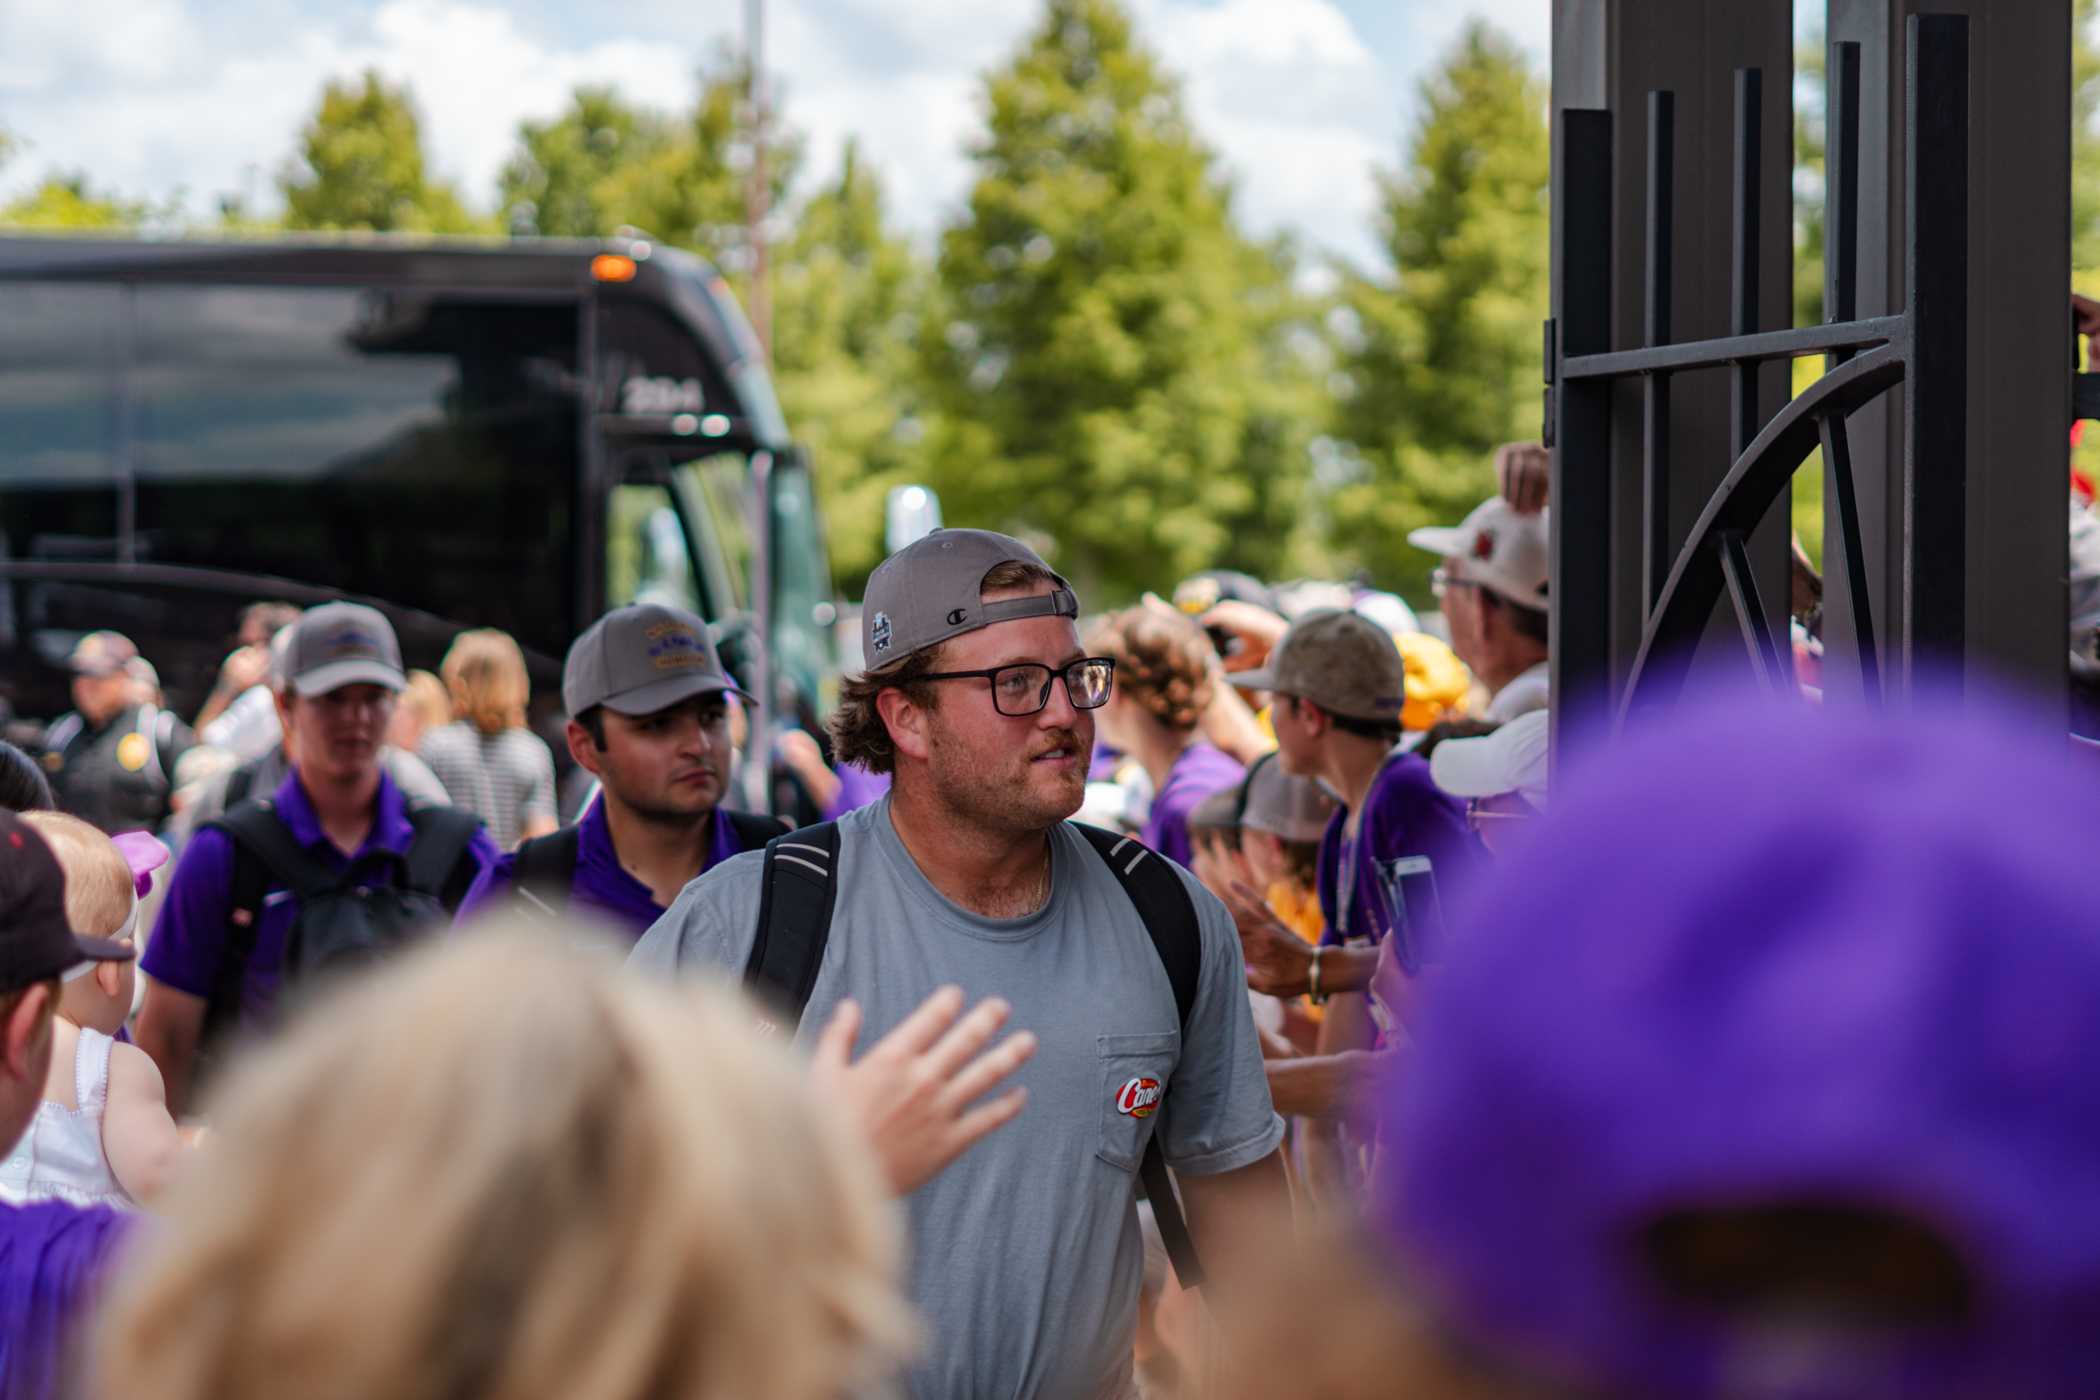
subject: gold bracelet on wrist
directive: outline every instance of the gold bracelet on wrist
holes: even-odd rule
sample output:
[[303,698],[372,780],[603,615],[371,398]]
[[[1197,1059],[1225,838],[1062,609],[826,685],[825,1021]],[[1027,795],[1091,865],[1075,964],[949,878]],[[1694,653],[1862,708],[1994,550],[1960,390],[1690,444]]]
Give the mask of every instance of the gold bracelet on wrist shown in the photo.
[[1313,950],[1309,976],[1309,1001],[1316,1006],[1322,1006],[1328,1001],[1328,995],[1322,992],[1320,970],[1324,947],[1316,945]]

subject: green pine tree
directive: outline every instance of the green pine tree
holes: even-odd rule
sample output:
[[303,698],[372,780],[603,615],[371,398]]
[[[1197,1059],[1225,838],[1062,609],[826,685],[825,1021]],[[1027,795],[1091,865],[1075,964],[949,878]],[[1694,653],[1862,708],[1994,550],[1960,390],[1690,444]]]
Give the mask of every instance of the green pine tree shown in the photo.
[[1262,406],[1285,356],[1263,341],[1282,329],[1289,277],[1274,251],[1253,246],[1234,229],[1229,191],[1189,127],[1177,87],[1133,38],[1130,17],[1119,0],[1047,0],[1043,18],[1010,61],[986,79],[990,127],[970,153],[977,174],[965,217],[943,234],[939,262],[940,309],[922,336],[932,403],[928,460],[950,521],[1015,531],[1033,539],[1098,602],[1124,601],[1199,568],[1229,560],[1266,573],[1279,567],[1293,538],[1305,463],[1301,422]]
[[487,231],[487,224],[469,214],[455,189],[427,173],[419,118],[407,89],[389,86],[376,71],[367,71],[358,81],[326,84],[315,113],[300,135],[298,157],[277,179],[285,204],[283,227],[298,230],[367,230],[383,232],[467,233]]
[[1547,93],[1515,44],[1483,22],[1474,22],[1422,87],[1422,117],[1402,171],[1381,176],[1382,225],[1393,275],[1348,274],[1340,295],[1348,314],[1341,364],[1346,392],[1337,409],[1338,434],[1346,446],[1326,482],[1334,541],[1345,561],[1368,570],[1375,582],[1421,597],[1436,560],[1405,543],[1408,530],[1430,523],[1453,523],[1493,491],[1492,451],[1501,442],[1537,436],[1542,410],[1542,323],[1547,308],[1548,194]]

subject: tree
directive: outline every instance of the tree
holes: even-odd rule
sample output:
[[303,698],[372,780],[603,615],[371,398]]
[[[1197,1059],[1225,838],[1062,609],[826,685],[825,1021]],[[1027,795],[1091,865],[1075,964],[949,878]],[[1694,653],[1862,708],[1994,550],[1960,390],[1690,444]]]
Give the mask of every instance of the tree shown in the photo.
[[1394,275],[1345,274],[1341,291],[1344,394],[1337,411],[1337,431],[1344,444],[1328,500],[1333,536],[1345,560],[1365,568],[1382,584],[1420,594],[1436,560],[1406,544],[1406,532],[1423,524],[1455,522],[1494,489],[1490,453],[1500,442],[1536,435],[1541,412],[1541,325],[1547,309],[1548,143],[1545,90],[1513,42],[1476,20],[1421,88],[1422,117],[1402,171],[1380,175],[1382,230]]
[[35,189],[0,206],[0,226],[39,230],[133,228],[156,221],[165,213],[148,202],[124,199],[112,193],[94,191],[83,172],[49,174]]
[[572,237],[601,237],[619,227],[628,211],[618,207],[629,193],[634,167],[652,164],[677,141],[676,123],[665,115],[628,106],[611,87],[580,87],[573,93],[569,108],[552,121],[520,124],[518,149],[499,175],[499,206],[514,233]]
[[454,188],[427,173],[419,118],[407,89],[388,86],[376,71],[369,70],[356,82],[325,84],[317,111],[301,133],[298,159],[278,177],[285,203],[284,228],[303,230],[359,229],[386,232],[460,233],[486,231],[487,224],[470,216]]
[[1280,418],[1266,382],[1289,358],[1263,339],[1282,330],[1289,278],[1276,250],[1251,246],[1232,225],[1229,191],[1189,128],[1177,89],[1132,38],[1130,18],[1118,0],[1047,0],[1044,17],[1011,61],[986,79],[989,130],[970,153],[976,176],[965,218],[944,232],[938,264],[940,309],[920,334],[930,390],[928,467],[954,521],[1014,531],[1042,543],[1052,562],[1082,585],[1117,601],[1222,561],[1272,573],[1284,560],[1303,489],[1305,424]]
[[883,554],[884,501],[889,488],[912,481],[922,469],[922,427],[917,411],[913,346],[928,292],[926,271],[907,243],[887,230],[879,183],[849,139],[837,178],[815,192],[800,209],[792,238],[778,250],[774,283],[774,358],[778,390],[790,425],[810,449],[824,509],[832,562],[841,590],[854,595]]

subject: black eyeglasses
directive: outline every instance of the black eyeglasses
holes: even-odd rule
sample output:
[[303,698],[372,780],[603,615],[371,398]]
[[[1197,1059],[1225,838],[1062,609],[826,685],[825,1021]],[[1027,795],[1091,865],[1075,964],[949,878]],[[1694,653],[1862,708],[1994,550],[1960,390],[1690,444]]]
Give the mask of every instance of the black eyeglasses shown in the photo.
[[1075,709],[1092,710],[1104,705],[1111,696],[1115,662],[1112,658],[1077,659],[1058,670],[1038,663],[1019,663],[991,669],[926,674],[917,679],[931,681],[979,678],[990,679],[995,710],[1008,717],[1023,717],[1037,714],[1047,706],[1053,684],[1062,677],[1069,701]]

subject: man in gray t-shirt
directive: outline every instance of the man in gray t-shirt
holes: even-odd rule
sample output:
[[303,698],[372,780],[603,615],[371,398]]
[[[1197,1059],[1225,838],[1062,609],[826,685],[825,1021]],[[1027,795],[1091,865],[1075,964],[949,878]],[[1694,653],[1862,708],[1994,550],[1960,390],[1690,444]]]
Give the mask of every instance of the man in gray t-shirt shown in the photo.
[[[1201,980],[1184,1037],[1169,979],[1133,904],[1097,852],[1063,821],[1079,806],[1094,733],[1090,711],[1107,699],[1113,669],[1080,655],[1071,589],[1020,542],[982,531],[941,530],[891,558],[870,579],[862,629],[870,673],[847,683],[834,729],[840,759],[895,774],[891,797],[841,820],[837,904],[824,957],[800,1026],[809,1039],[844,998],[860,1002],[871,1034],[886,1032],[943,984],[1011,1002],[1013,1024],[1035,1032],[1040,1048],[1013,1080],[1029,1093],[1021,1116],[908,1197],[911,1294],[927,1321],[927,1344],[906,1385],[917,1400],[991,1400],[1132,1395],[1131,1344],[1144,1255],[1133,1203],[1137,1166],[1152,1133],[1178,1176],[1196,1243],[1215,1267],[1248,1212],[1282,1205],[1281,1122],[1272,1110],[1245,992],[1239,940],[1225,908],[1176,867],[1197,909],[1202,948]],[[634,950],[633,965],[654,972],[744,969],[755,938],[764,855],[750,852],[694,881]]]

